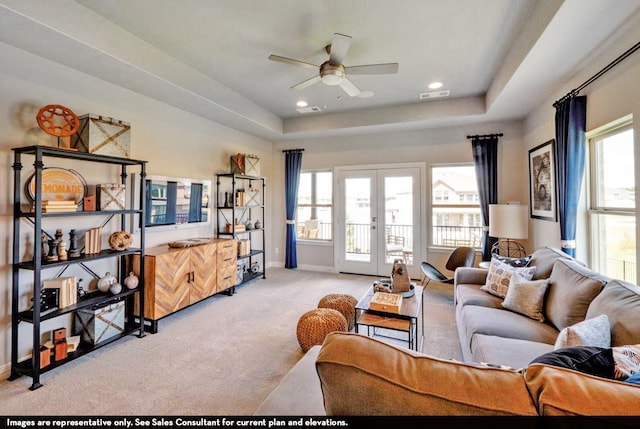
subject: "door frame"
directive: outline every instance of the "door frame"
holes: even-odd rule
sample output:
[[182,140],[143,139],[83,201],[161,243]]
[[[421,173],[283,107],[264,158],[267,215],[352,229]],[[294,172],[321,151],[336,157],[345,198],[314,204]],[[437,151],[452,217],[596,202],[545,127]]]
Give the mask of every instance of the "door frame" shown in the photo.
[[[339,174],[345,171],[370,170],[398,169],[407,168],[418,168],[419,172],[419,201],[418,206],[419,218],[414,221],[414,225],[420,225],[420,233],[418,234],[419,242],[414,244],[413,267],[409,268],[411,277],[415,279],[420,279],[420,261],[426,260],[427,226],[427,209],[426,205],[427,199],[427,162],[409,162],[405,163],[375,164],[340,166],[333,167],[334,205],[333,215],[334,259],[334,270],[339,273],[340,259],[340,249],[344,248],[344,239],[340,231],[341,226],[338,217],[343,209],[343,202],[337,197],[345,191],[339,189]],[[385,202],[378,201],[378,205]]]

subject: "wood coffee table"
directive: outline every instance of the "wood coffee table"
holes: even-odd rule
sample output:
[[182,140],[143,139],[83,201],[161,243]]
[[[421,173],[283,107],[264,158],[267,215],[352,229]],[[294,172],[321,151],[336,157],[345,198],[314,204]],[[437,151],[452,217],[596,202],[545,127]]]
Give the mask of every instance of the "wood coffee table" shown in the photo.
[[[359,334],[359,325],[367,326],[367,336],[386,336],[377,332],[378,327],[407,333],[407,341],[410,349],[421,352],[424,338],[424,321],[422,316],[423,310],[423,295],[424,287],[415,285],[415,294],[411,297],[403,297],[399,313],[394,313],[376,310],[371,310],[369,306],[374,294],[373,286],[369,288],[365,294],[355,306],[355,332]],[[420,321],[420,329],[417,328]],[[370,334],[373,329],[373,335]],[[394,337],[390,338],[399,339]]]

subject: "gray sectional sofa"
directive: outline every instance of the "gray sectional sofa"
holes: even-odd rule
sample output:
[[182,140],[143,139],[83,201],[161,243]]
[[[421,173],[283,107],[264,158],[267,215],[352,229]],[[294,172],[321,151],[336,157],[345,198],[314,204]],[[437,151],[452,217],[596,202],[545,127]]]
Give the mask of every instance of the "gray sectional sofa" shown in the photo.
[[256,411],[257,415],[466,415],[640,415],[640,386],[547,362],[530,363],[552,352],[562,329],[588,319],[608,317],[611,348],[594,348],[610,355],[615,346],[640,345],[640,286],[602,276],[556,249],[545,246],[533,253],[528,265],[536,267],[531,283],[545,283],[543,306],[544,321],[540,321],[503,306],[504,300],[483,290],[489,270],[477,268],[459,268],[455,274],[454,293],[456,320],[464,362],[442,359],[396,347],[362,335],[338,332],[329,334],[322,345],[313,347],[289,373]]

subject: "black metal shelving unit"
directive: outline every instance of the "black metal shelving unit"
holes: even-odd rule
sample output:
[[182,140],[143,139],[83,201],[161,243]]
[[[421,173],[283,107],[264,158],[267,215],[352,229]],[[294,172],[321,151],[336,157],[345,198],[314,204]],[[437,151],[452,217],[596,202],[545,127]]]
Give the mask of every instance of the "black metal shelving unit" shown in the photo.
[[[95,278],[99,278],[86,263],[109,258],[117,258],[119,278],[124,279],[127,273],[128,259],[132,254],[140,254],[144,265],[145,231],[145,193],[146,161],[72,151],[49,146],[28,146],[13,149],[14,154],[13,235],[11,331],[11,372],[8,380],[14,380],[23,375],[32,377],[31,391],[41,387],[40,375],[131,334],[138,333],[139,338],[145,336],[143,319],[136,320],[133,315],[134,296],[137,291],[140,312],[144,312],[144,267],[141,268],[138,288],[125,290],[118,294],[92,292],[80,297],[76,304],[42,314],[39,297],[42,289],[42,280],[46,271],[52,268],[59,268],[58,274],[46,278],[58,277],[71,265],[77,264]],[[44,158],[61,158],[74,161],[119,165],[121,184],[127,186],[128,168],[137,168],[139,173],[139,209],[56,213],[42,213],[42,172],[45,167]],[[89,255],[81,253],[79,257],[69,258],[65,261],[48,262],[41,254],[43,218],[78,217],[83,216],[105,216],[103,227],[115,217],[119,217],[120,229],[126,230],[127,219],[136,215],[140,223],[140,248],[130,248],[124,251],[105,250]],[[40,369],[41,323],[45,321],[96,305],[114,303],[124,300],[126,307],[125,327],[122,333],[96,344],[81,343],[79,347],[65,359],[54,361]],[[22,169],[23,155],[33,157],[34,174],[33,211],[23,212],[22,207]],[[20,310],[20,270],[32,272],[33,284],[32,288],[33,306],[28,310]],[[19,323],[28,323],[32,325],[32,357],[19,361]],[[28,222],[33,231],[33,260],[21,261],[22,250],[20,230],[21,222]]]
[[[265,201],[266,181],[265,177],[242,175],[230,173],[226,174],[217,174],[216,212],[217,238],[233,238],[238,239],[247,238],[251,239],[251,249],[248,254],[236,257],[240,266],[247,262],[250,268],[256,262],[260,263],[258,272],[248,271],[244,272],[242,281],[235,286],[239,286],[260,278],[266,279],[265,219]],[[249,188],[257,189],[256,196],[248,201],[246,205],[237,205],[235,197],[238,190],[243,190],[247,193]],[[236,218],[241,223],[247,220],[260,220],[262,227],[246,230],[237,230],[235,222]],[[230,196],[230,200],[224,201],[225,191]],[[253,239],[257,234],[260,238],[259,243]],[[226,231],[227,224],[231,224],[231,231]]]

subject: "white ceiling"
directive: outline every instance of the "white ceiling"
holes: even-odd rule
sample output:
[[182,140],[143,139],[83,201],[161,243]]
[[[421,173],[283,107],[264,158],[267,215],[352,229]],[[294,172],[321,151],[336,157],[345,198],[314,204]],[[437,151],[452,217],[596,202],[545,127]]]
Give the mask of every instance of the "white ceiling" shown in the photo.
[[[626,28],[637,23],[640,0],[401,0],[108,0],[0,0],[0,41],[34,53],[217,122],[269,140],[429,127],[521,118],[555,92],[591,54],[601,50]],[[315,71],[266,59],[271,53],[319,65],[329,57],[324,49],[336,32],[353,37],[343,65],[397,62],[400,70],[394,75],[348,76],[361,90],[374,92],[371,98],[348,97],[341,89],[319,83],[299,91],[289,87],[313,76]],[[450,97],[421,101],[418,94],[432,91],[425,86],[433,80],[441,80]],[[299,114],[295,102],[303,98],[322,112]]]

